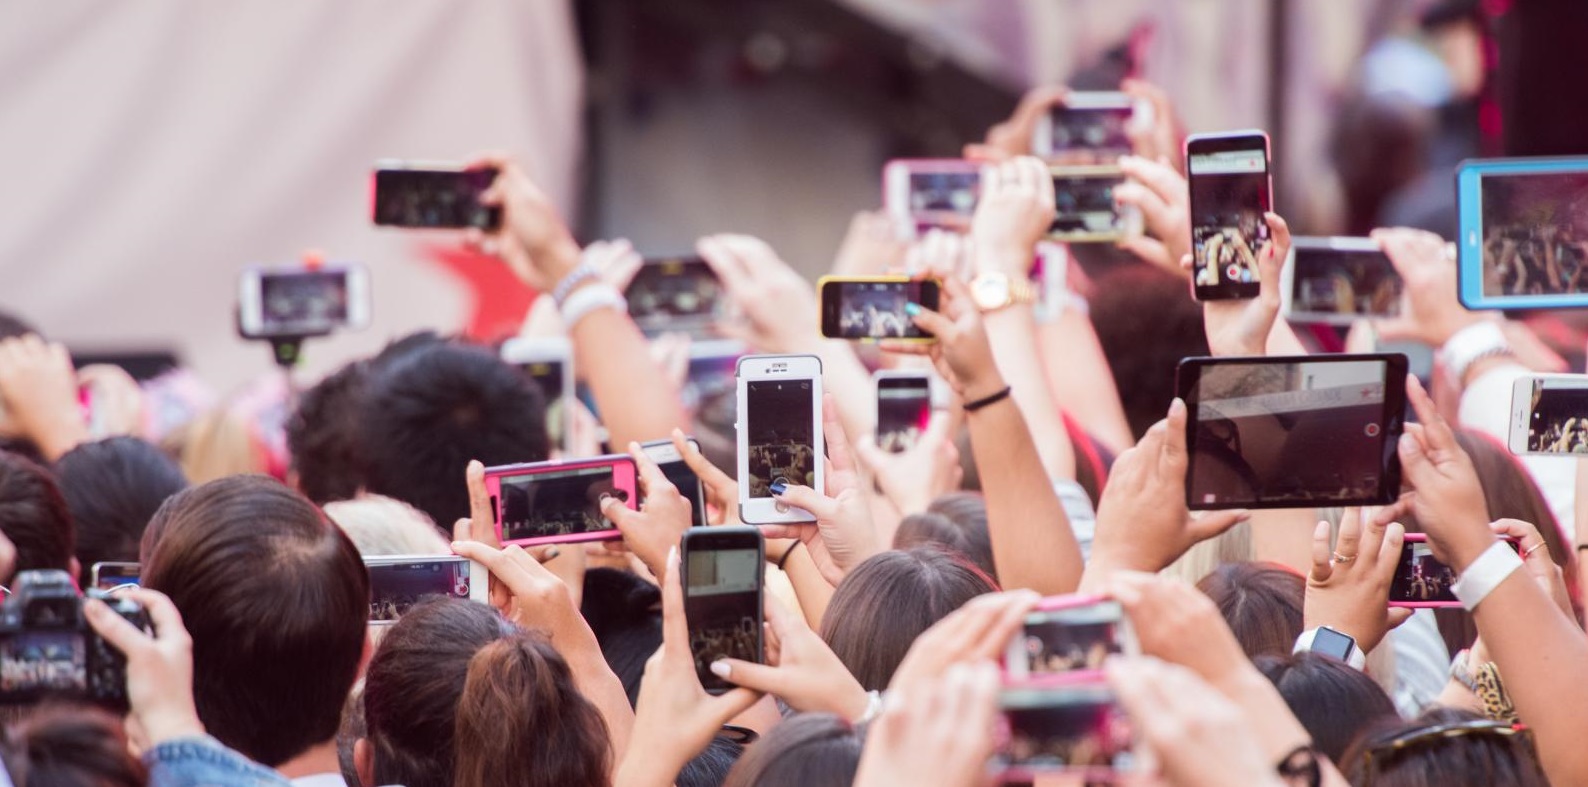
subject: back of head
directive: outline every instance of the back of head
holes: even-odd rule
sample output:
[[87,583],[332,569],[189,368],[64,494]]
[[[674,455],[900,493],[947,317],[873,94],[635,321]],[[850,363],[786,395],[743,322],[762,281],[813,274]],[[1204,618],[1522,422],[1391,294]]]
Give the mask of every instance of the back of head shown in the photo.
[[974,597],[998,590],[991,579],[962,556],[929,546],[877,554],[855,567],[836,589],[821,623],[821,636],[866,690],[884,690],[916,637],[938,621]]
[[446,787],[452,783],[455,763],[454,745],[456,710],[472,658],[482,647],[513,633],[514,629],[487,605],[447,598],[433,598],[419,602],[390,627],[369,665],[363,688],[365,723],[373,760],[374,784],[401,784],[410,787]]
[[[1367,729],[1337,762],[1351,784],[1378,787],[1546,787],[1550,784],[1539,767],[1530,743],[1523,734],[1504,734],[1506,728],[1469,712],[1435,707],[1413,720],[1390,719]],[[1464,730],[1452,725],[1474,725]]]
[[214,737],[262,764],[275,768],[312,747],[335,738],[341,707],[357,676],[364,648],[370,589],[367,573],[353,543],[305,498],[282,483],[263,476],[233,476],[178,492],[157,512],[145,533],[142,583],[171,597],[193,638],[195,700],[201,720]]
[[86,587],[88,574],[93,564],[106,561],[138,562],[140,541],[147,524],[166,499],[188,486],[179,465],[155,446],[138,438],[122,436],[82,444],[63,455],[56,463],[56,474],[75,527],[76,554],[81,568],[80,584]]
[[355,361],[345,365],[302,393],[285,427],[294,484],[312,501],[320,505],[354,497],[362,485],[359,469],[357,427],[362,409],[368,370],[367,362]]
[[8,726],[3,743],[4,765],[13,783],[22,787],[45,785],[52,787],[143,787],[147,776],[144,766],[130,751],[121,721],[97,709],[77,706],[45,705],[31,711],[19,721]]
[[[49,568],[69,571],[75,543],[74,531],[68,506],[55,480],[45,468],[15,453],[0,450],[0,531],[16,548],[15,572]],[[7,576],[0,581],[8,585],[13,577]]]
[[742,756],[729,773],[725,787],[846,787],[854,781],[864,740],[862,735],[847,721],[831,713],[803,713],[788,719],[774,727]]
[[1196,584],[1198,588],[1216,603],[1249,659],[1264,655],[1285,656],[1291,653],[1296,639],[1302,632],[1303,621],[1302,610],[1305,580],[1286,566],[1269,562],[1239,562],[1220,565]]
[[449,541],[424,513],[401,501],[384,496],[364,494],[353,499],[324,504],[324,512],[350,537],[362,556],[451,554]]
[[1393,702],[1379,685],[1366,674],[1330,657],[1306,652],[1290,656],[1261,656],[1254,660],[1257,667],[1275,686],[1297,718],[1309,733],[1317,750],[1338,763],[1350,743],[1368,726],[1386,719],[1395,720],[1399,718]]
[[453,343],[429,344],[399,355],[372,377],[360,417],[358,438],[367,491],[398,498],[415,506],[444,528],[469,513],[463,470],[474,458],[488,465],[545,460],[549,451],[542,398],[529,379],[484,348]]
[[662,631],[659,588],[631,572],[607,568],[594,568],[586,571],[580,611],[591,628],[610,668],[623,684],[631,704],[636,704],[647,661],[662,644]]
[[1175,370],[1181,358],[1208,355],[1201,306],[1188,297],[1184,278],[1142,264],[1122,266],[1097,280],[1097,291],[1089,300],[1091,318],[1101,346],[1111,368],[1130,427],[1138,439],[1165,414],[1175,394]]
[[455,787],[604,787],[608,784],[609,734],[598,711],[579,691],[565,662],[542,636],[525,632],[487,644],[470,661],[463,690],[457,705]]
[[985,501],[978,492],[955,492],[943,495],[932,501],[926,511],[908,515],[901,521],[895,533],[893,547],[897,549],[907,549],[915,546],[934,544],[951,550],[967,558],[990,577],[996,577],[988,528]]

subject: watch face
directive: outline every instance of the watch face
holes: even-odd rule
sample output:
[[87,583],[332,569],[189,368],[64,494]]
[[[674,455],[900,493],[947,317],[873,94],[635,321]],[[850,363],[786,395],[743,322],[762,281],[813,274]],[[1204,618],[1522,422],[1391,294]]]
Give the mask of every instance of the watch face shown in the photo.
[[1341,661],[1348,661],[1355,644],[1354,639],[1349,636],[1326,627],[1320,627],[1317,631],[1310,649],[1316,653],[1329,656]]
[[973,300],[980,309],[994,309],[1007,305],[1010,300],[1010,289],[1007,277],[994,274],[985,274],[976,278],[971,285]]

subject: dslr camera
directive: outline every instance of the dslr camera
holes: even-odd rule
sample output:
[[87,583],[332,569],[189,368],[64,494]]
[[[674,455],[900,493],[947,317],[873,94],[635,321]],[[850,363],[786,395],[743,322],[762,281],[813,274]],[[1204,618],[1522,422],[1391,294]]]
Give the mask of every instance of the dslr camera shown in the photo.
[[[17,575],[11,596],[0,606],[0,704],[26,704],[46,698],[82,699],[114,711],[124,712],[128,707],[125,657],[91,628],[82,613],[82,599],[70,575],[60,569],[22,571]],[[89,596],[100,599],[118,614],[142,630],[150,628],[144,610],[136,602],[91,589]]]

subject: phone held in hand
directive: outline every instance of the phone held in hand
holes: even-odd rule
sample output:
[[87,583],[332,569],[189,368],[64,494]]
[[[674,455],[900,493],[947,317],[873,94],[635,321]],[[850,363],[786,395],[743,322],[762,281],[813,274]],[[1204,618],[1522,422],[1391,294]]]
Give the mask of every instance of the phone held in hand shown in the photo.
[[1151,771],[1145,751],[1138,751],[1131,723],[1107,683],[1092,678],[1063,679],[1005,687],[1000,694],[1000,743],[991,762],[1003,782],[1030,780],[1039,774],[1060,773],[1079,777],[1087,783],[1112,781],[1117,774]]
[[1114,190],[1126,181],[1126,176],[1118,166],[1101,165],[1097,166],[1056,166],[1049,169],[1055,189],[1055,217],[1048,233],[1048,239],[1067,243],[1112,242],[1141,235],[1143,227],[1142,215],[1136,206],[1118,204],[1114,197]]
[[1365,318],[1386,318],[1400,316],[1404,282],[1376,240],[1363,237],[1297,237],[1292,240],[1291,256],[1281,273],[1282,314],[1291,322],[1346,325]]
[[1114,163],[1122,156],[1132,153],[1131,132],[1151,125],[1151,105],[1120,92],[1093,92],[1075,91],[1067,94],[1063,101],[1038,118],[1033,130],[1031,150],[1034,154],[1052,163],[1081,164]]
[[107,562],[95,562],[91,568],[90,582],[93,587],[105,591],[112,591],[128,587],[140,587],[141,564],[134,562]]
[[[1424,534],[1410,533],[1405,535],[1389,594],[1389,606],[1419,608],[1463,608],[1462,604],[1456,597],[1451,589],[1457,578],[1456,570],[1435,558]],[[1513,550],[1520,551],[1518,538],[1504,538]]]
[[513,337],[504,342],[499,354],[503,361],[519,369],[539,390],[544,401],[548,434],[554,444],[561,446],[565,452],[573,450],[572,439],[573,409],[575,405],[575,378],[571,343],[565,337]]
[[240,336],[251,339],[274,338],[297,338],[326,335],[341,329],[360,329],[368,325],[371,311],[370,278],[367,270],[361,265],[345,263],[322,266],[253,267],[244,270],[239,279],[237,323]]
[[455,229],[474,228],[493,230],[501,225],[501,210],[481,204],[480,197],[495,181],[499,171],[490,168],[468,169],[462,164],[441,162],[411,162],[385,160],[377,162],[372,177],[372,218],[375,225],[422,229]]
[[[701,481],[696,473],[688,465],[671,440],[656,440],[641,444],[642,450],[658,467],[667,479],[691,505],[691,527],[703,527],[708,525],[705,504],[705,496]],[[691,436],[687,441],[699,451],[699,443]]]
[[1568,374],[1543,374],[1523,376],[1514,381],[1508,442],[1509,451],[1517,455],[1588,455],[1588,375]]
[[773,488],[799,484],[819,491],[825,489],[823,461],[825,450],[822,423],[822,369],[820,359],[812,355],[749,355],[740,359],[736,370],[737,409],[737,477],[739,481],[740,520],[748,524],[782,524],[813,523],[816,519],[810,512],[778,502],[773,496]]
[[488,572],[483,565],[455,555],[398,555],[394,556],[365,556],[364,562],[369,575],[371,599],[368,624],[383,626],[393,624],[415,604],[430,596],[449,597],[485,603],[489,601]]
[[925,372],[902,370],[878,370],[873,377],[877,400],[876,443],[882,450],[892,453],[902,453],[914,448],[930,423],[932,407],[931,376]]
[[1067,595],[1044,599],[1027,615],[1022,629],[1012,639],[1006,651],[1004,668],[1007,681],[1019,681],[1082,673],[1100,673],[1107,658],[1117,655],[1136,655],[1139,651],[1136,639],[1121,605],[1116,600],[1094,595]]
[[1187,153],[1193,260],[1193,296],[1198,300],[1252,299],[1258,296],[1260,272],[1257,260],[1270,240],[1265,214],[1272,210],[1272,181],[1270,172],[1268,136],[1261,131],[1242,131],[1229,133],[1192,135],[1187,141]]
[[1529,309],[1582,308],[1588,305],[1588,157],[1469,160],[1457,169],[1458,237],[1458,289],[1460,302],[1469,309]]
[[1405,415],[1406,356],[1399,354],[1332,355],[1259,358],[1186,358],[1177,368],[1177,388],[1188,409],[1186,441],[1189,460],[1186,485],[1187,505],[1193,510],[1240,508],[1287,508],[1390,504],[1399,498],[1402,473],[1396,448]]
[[723,694],[735,685],[713,674],[709,667],[714,661],[727,658],[756,663],[764,663],[763,618],[764,541],[759,529],[747,526],[718,526],[707,528],[693,528],[685,532],[681,542],[680,561],[690,647],[702,686],[711,694]]
[[888,215],[904,237],[916,236],[933,227],[958,232],[968,232],[979,197],[982,164],[960,159],[901,159],[889,161],[883,169],[883,204]]
[[630,315],[642,332],[651,337],[670,332],[684,333],[697,340],[716,339],[714,326],[723,315],[725,308],[720,281],[707,263],[697,255],[647,259],[635,274],[624,292]]
[[905,276],[886,275],[861,277],[824,276],[818,282],[821,317],[821,329],[823,337],[859,341],[873,341],[887,339],[933,341],[931,334],[917,327],[906,310],[906,305],[912,303],[934,311],[938,309],[941,283],[933,279],[915,279]]
[[492,506],[500,542],[504,545],[518,544],[526,546],[559,543],[622,539],[622,533],[600,512],[601,502],[607,498],[615,498],[630,509],[636,509],[638,497],[637,472],[632,458],[624,453],[587,459],[519,464],[485,468],[485,482]]

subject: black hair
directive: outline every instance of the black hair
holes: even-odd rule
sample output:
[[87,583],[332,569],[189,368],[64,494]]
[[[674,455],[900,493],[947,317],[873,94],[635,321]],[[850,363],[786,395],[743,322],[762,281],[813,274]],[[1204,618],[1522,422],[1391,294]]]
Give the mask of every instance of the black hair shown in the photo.
[[1309,652],[1288,656],[1260,656],[1254,660],[1255,665],[1277,689],[1299,721],[1307,730],[1316,749],[1336,762],[1340,762],[1346,748],[1364,728],[1380,721],[1399,718],[1393,702],[1380,686],[1364,673],[1332,658]]
[[362,484],[358,446],[358,426],[369,369],[367,362],[355,361],[345,365],[302,393],[285,427],[287,444],[298,489],[313,502],[321,504],[354,498]]
[[979,492],[952,492],[940,496],[932,501],[925,511],[904,516],[896,530],[893,543],[895,550],[931,543],[961,554],[989,576],[996,579],[985,501]]
[[590,627],[609,666],[622,683],[632,706],[636,704],[646,662],[662,644],[662,626],[660,608],[660,591],[656,586],[627,571],[608,568],[593,568],[585,573],[580,611]]
[[771,729],[733,768],[726,783],[730,787],[846,787],[854,781],[863,745],[863,737],[849,722],[831,713],[802,713],[786,720]]
[[1200,305],[1187,297],[1185,279],[1143,264],[1125,265],[1099,279],[1090,303],[1091,319],[1100,345],[1112,371],[1129,426],[1138,440],[1151,426],[1164,417],[1175,394],[1175,372],[1181,358],[1208,355]]
[[[14,572],[41,569],[69,570],[75,542],[73,523],[66,501],[50,472],[30,459],[9,451],[0,451],[0,530],[14,545],[16,553]],[[12,577],[4,577],[2,581],[8,585]]]
[[59,486],[74,522],[76,538],[75,552],[80,565],[79,584],[86,588],[92,564],[105,561],[138,562],[142,535],[149,521],[165,500],[188,485],[179,465],[154,445],[135,437],[119,436],[77,445],[55,463]]
[[1387,719],[1370,727],[1354,742],[1338,762],[1342,774],[1354,785],[1370,784],[1374,787],[1490,787],[1497,784],[1512,787],[1546,787],[1550,784],[1538,763],[1530,741],[1524,735],[1482,731],[1431,737],[1391,749],[1384,747],[1389,741],[1440,725],[1485,721],[1481,716],[1462,710],[1434,707],[1413,720]]

